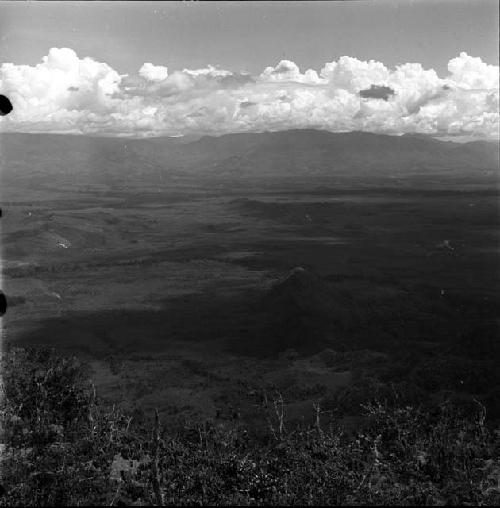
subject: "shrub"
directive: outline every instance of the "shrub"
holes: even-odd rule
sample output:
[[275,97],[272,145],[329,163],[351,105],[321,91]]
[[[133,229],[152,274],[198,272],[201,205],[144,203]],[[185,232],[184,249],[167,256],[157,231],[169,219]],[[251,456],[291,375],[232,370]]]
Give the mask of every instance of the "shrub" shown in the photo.
[[55,352],[12,349],[3,356],[4,381],[1,418],[6,446],[3,456],[3,494],[0,505],[112,505],[116,504],[169,505],[331,505],[364,504],[411,505],[457,504],[495,505],[500,503],[500,431],[492,432],[485,424],[485,408],[478,402],[474,415],[466,416],[447,403],[428,412],[412,406],[399,407],[375,402],[364,405],[365,423],[362,430],[347,435],[340,426],[322,429],[321,410],[317,405],[317,420],[311,428],[289,429],[283,419],[283,400],[278,398],[270,407],[276,412],[269,415],[270,430],[267,439],[257,441],[237,422],[224,426],[209,421],[202,424],[191,423],[175,435],[162,430],[158,415],[154,422],[138,422],[112,407],[107,407],[96,397],[85,367],[78,360],[59,357]]

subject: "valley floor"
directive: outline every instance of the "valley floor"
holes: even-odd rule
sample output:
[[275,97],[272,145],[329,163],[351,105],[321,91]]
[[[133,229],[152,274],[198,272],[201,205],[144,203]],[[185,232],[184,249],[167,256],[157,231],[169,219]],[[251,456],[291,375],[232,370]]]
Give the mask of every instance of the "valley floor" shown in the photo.
[[[190,418],[241,418],[251,422],[266,396],[279,393],[287,400],[289,414],[298,421],[314,419],[313,403],[320,401],[333,414],[349,419],[356,415],[363,398],[385,396],[384,387],[408,385],[439,400],[451,393],[479,396],[500,417],[495,361],[498,351],[499,265],[500,235],[497,192],[483,189],[427,190],[356,186],[351,183],[249,182],[173,180],[161,187],[64,189],[60,190],[2,188],[2,207],[9,215],[2,225],[3,285],[11,307],[3,320],[5,341],[15,346],[46,345],[81,356],[91,364],[100,393],[112,401],[148,412],[156,407],[172,422]],[[305,278],[293,275],[297,267],[304,268]]]

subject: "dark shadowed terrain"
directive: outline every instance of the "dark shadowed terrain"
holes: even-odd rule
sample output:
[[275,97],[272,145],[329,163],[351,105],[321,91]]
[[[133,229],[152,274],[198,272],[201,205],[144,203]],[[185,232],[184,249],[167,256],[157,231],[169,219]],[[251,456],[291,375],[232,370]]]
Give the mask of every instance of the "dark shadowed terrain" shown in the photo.
[[356,416],[364,399],[393,395],[429,401],[480,398],[496,418],[500,417],[498,311],[500,307],[498,145],[485,142],[457,144],[416,135],[396,137],[362,133],[335,134],[306,130],[256,134],[236,134],[187,142],[178,138],[137,140],[60,135],[3,134],[1,141],[1,178],[3,287],[11,304],[3,323],[7,343],[48,345],[83,356],[91,362],[100,391],[114,401],[148,410],[159,406],[164,418],[240,417],[252,422],[265,393],[281,392],[291,418],[311,418],[313,401],[346,418]]

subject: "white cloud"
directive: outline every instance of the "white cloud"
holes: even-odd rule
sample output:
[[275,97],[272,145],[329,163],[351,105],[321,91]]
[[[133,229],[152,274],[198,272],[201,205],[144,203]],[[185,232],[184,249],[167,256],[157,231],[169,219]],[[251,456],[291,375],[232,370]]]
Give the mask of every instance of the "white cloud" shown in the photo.
[[336,62],[327,63],[320,73],[321,77],[326,78],[330,86],[335,89],[340,88],[354,92],[358,92],[362,89],[368,88],[372,84],[378,85],[383,84],[389,79],[389,71],[382,63],[371,60],[368,62],[345,56],[343,56]]
[[259,81],[270,82],[280,82],[289,81],[298,83],[315,84],[321,84],[326,82],[318,76],[316,70],[308,69],[304,74],[300,73],[299,67],[293,62],[288,60],[282,60],[274,67],[267,67],[259,77]]
[[160,81],[165,80],[168,76],[168,68],[164,66],[156,66],[151,63],[144,63],[139,70],[139,76],[140,76],[147,80],[154,81]]
[[478,57],[472,57],[463,51],[459,57],[451,59],[448,64],[448,69],[450,73],[450,81],[454,82],[456,86],[471,89],[499,89],[499,67],[486,64]]
[[174,135],[194,133],[219,133],[317,127],[334,131],[357,130],[390,133],[418,132],[441,135],[498,138],[498,67],[486,64],[479,58],[462,53],[448,63],[448,76],[440,77],[433,69],[424,69],[419,63],[407,63],[392,69],[377,61],[363,61],[345,56],[324,65],[320,72],[310,69],[302,72],[294,62],[286,59],[266,68],[257,76],[234,72],[209,65],[200,69],[186,69],[170,72],[166,66],[144,63],[136,74],[120,75],[108,65],[89,57],[79,58],[73,50],[52,48],[39,64],[31,66],[6,63],[0,66],[0,91],[12,99],[15,111],[0,119],[1,130],[76,132],[124,135]]

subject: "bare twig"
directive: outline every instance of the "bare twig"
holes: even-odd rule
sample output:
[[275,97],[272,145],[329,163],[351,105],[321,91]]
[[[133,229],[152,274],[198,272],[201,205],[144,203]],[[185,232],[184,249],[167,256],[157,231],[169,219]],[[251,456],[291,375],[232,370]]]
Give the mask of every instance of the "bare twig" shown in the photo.
[[88,414],[88,418],[91,434],[93,436],[94,436],[95,426],[95,422],[93,414],[93,409],[96,397],[96,389],[94,383],[92,383],[92,391],[90,397]]
[[282,438],[285,429],[284,424],[284,414],[285,416],[284,407],[284,402],[281,393],[278,393],[278,397],[274,399],[273,403],[278,423],[278,433],[280,438]]
[[118,498],[120,493],[121,487],[121,483],[119,483],[117,487],[116,491],[113,497],[113,498],[110,503],[110,506],[114,506],[114,505]]
[[157,506],[163,506],[164,502],[163,497],[160,486],[159,461],[160,430],[160,425],[159,414],[158,409],[155,409],[155,424],[153,436],[153,444],[152,479],[153,489]]
[[131,423],[133,419],[133,417],[129,417],[127,420],[127,426],[126,424],[125,434],[127,434]]
[[313,403],[313,407],[315,411],[315,427],[318,433],[322,436],[323,436],[323,431],[321,427],[320,415],[322,413],[319,401],[318,403]]

